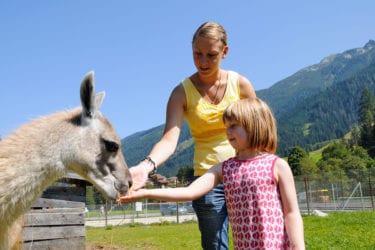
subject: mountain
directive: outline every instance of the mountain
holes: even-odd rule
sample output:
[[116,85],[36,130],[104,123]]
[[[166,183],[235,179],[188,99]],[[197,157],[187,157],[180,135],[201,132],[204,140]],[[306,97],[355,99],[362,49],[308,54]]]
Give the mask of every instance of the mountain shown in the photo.
[[264,100],[272,107],[276,117],[280,117],[282,114],[290,111],[301,102],[307,98],[324,90],[335,83],[340,82],[353,76],[353,75],[367,67],[374,62],[375,56],[375,40],[371,40],[362,48],[351,49],[339,54],[330,55],[321,60],[319,64],[317,64],[303,68],[294,74],[276,83],[267,89],[257,91],[257,96]]
[[[364,47],[348,50],[341,53],[328,56],[324,58],[317,64],[303,68],[294,74],[276,83],[267,89],[256,91],[258,97],[266,101],[272,109],[278,122],[279,143],[278,148],[278,154],[286,157],[291,147],[298,145],[309,150],[315,149],[330,140],[338,138],[349,131],[352,126],[357,122],[357,114],[359,98],[363,89],[367,88],[375,94],[375,40],[370,40]],[[123,139],[123,151],[129,166],[135,165],[149,153],[152,147],[161,137],[164,125],[160,125],[149,130],[136,133]],[[166,176],[175,175],[181,166],[192,166],[193,144],[186,122],[182,128],[177,150],[171,158],[157,171]]]
[[289,111],[278,117],[278,132],[279,136],[278,153],[282,155],[287,155],[292,147],[298,145],[310,151],[318,149],[331,140],[343,137],[352,127],[358,120],[358,110],[360,98],[363,90],[366,88],[374,95],[375,91],[375,62],[346,80],[335,83],[323,90],[305,99]]
[[[154,144],[159,141],[162,135],[164,127],[164,124],[163,124],[142,132],[138,132],[122,139],[122,149],[127,163],[129,167],[133,166],[139,163],[151,150]],[[174,154],[158,169],[158,173],[159,173],[165,176],[173,176],[177,174],[179,168],[185,166],[192,166],[193,158],[193,141],[190,134],[190,131],[185,121],[184,121],[182,125],[181,131],[179,139],[178,145]]]

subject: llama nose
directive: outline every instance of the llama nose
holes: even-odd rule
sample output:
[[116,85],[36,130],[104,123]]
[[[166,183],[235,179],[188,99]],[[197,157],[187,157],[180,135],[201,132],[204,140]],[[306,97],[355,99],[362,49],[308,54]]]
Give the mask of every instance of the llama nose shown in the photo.
[[130,181],[129,182],[125,184],[126,183],[121,183],[117,182],[116,184],[116,188],[117,190],[120,194],[121,195],[126,195],[129,189],[132,184]]
[[131,179],[128,183],[129,190],[133,185],[133,181]]

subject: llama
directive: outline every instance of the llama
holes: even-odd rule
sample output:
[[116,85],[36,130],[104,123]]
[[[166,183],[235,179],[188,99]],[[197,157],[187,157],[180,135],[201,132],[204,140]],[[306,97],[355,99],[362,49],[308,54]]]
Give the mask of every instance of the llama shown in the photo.
[[81,84],[80,93],[82,107],[63,112],[56,113],[36,119],[20,127],[7,137],[0,141],[0,250],[9,250],[14,244],[16,233],[11,231],[15,228],[21,228],[17,223],[44,189],[54,181],[62,177],[69,171],[75,172],[90,182],[109,199],[116,199],[121,195],[126,194],[131,184],[131,177],[123,155],[121,151],[121,142],[112,125],[99,111],[104,95],[104,91],[95,96],[94,85],[94,72],[89,72],[84,78]]

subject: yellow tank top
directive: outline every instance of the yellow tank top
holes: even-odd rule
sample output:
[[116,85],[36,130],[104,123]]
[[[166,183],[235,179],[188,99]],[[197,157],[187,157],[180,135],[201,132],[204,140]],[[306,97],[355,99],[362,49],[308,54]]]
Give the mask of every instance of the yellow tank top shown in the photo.
[[240,99],[239,80],[238,74],[232,71],[228,71],[228,75],[227,84],[224,96],[222,100],[219,104],[212,104],[208,102],[202,97],[189,78],[187,78],[182,82],[185,92],[187,104],[187,109],[184,114],[184,117],[188,124],[195,145],[194,150],[194,176],[202,176],[210,167],[235,155],[235,151],[234,150],[227,140],[226,132],[226,128],[222,120],[222,116],[227,106],[235,101]]

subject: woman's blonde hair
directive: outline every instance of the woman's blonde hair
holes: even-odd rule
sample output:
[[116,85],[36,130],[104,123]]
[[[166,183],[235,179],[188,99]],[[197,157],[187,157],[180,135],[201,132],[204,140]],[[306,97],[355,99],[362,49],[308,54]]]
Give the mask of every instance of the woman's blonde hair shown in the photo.
[[249,147],[255,151],[262,151],[270,153],[275,153],[277,145],[277,130],[276,121],[270,108],[265,102],[258,98],[247,98],[235,102],[228,106],[223,115],[223,121],[236,121],[246,130],[248,135]]
[[216,40],[222,42],[225,47],[227,44],[227,35],[225,29],[219,24],[215,22],[205,22],[197,29],[193,36],[192,43],[194,43],[197,37],[204,37]]

